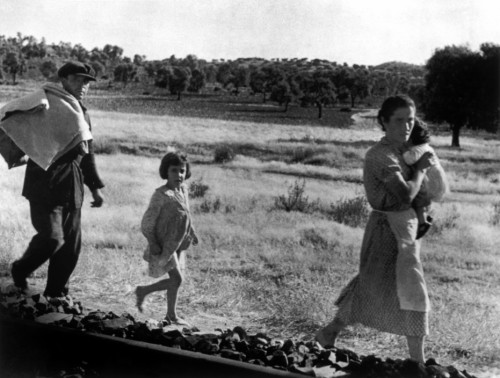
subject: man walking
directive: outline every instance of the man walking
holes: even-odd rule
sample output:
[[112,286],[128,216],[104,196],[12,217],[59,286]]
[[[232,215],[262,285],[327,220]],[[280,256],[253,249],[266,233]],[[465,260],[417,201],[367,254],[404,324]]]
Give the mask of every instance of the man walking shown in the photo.
[[[46,284],[44,295],[48,297],[65,297],[68,293],[70,276],[76,267],[81,247],[81,210],[84,193],[84,183],[90,189],[93,197],[92,207],[101,207],[104,199],[100,189],[104,187],[96,168],[92,143],[90,118],[81,102],[88,90],[91,81],[96,81],[94,71],[89,65],[79,62],[67,62],[58,71],[58,76],[62,85],[48,84],[44,85],[42,94],[48,102],[44,109],[25,115],[30,122],[23,121],[22,127],[30,123],[38,123],[32,129],[31,140],[26,141],[26,131],[15,134],[20,127],[16,118],[22,113],[12,112],[12,116],[7,116],[2,129],[29,158],[26,169],[24,185],[22,195],[28,199],[30,206],[31,221],[36,232],[23,256],[12,264],[11,272],[14,283],[20,290],[28,289],[27,277],[48,260],[49,264]],[[32,134],[41,129],[45,130],[41,136],[34,138]],[[39,101],[36,96],[34,101],[32,97],[27,103]]]

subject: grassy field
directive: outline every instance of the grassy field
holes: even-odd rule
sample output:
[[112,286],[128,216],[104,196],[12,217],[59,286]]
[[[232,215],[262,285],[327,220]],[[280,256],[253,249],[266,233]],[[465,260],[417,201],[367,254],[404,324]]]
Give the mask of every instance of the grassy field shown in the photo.
[[[106,183],[105,193],[107,202],[103,208],[91,209],[87,200],[83,213],[83,249],[81,259],[72,279],[72,293],[88,307],[114,310],[119,313],[127,311],[139,318],[161,319],[166,312],[163,294],[155,294],[148,299],[146,314],[138,314],[134,307],[133,288],[149,281],[141,256],[146,243],[139,230],[140,220],[152,193],[162,182],[157,173],[160,158],[169,145],[188,151],[193,166],[192,186],[208,185],[209,190],[202,196],[190,199],[194,220],[202,242],[188,252],[187,277],[180,293],[179,312],[202,329],[224,328],[239,325],[254,330],[262,330],[274,337],[311,338],[315,331],[333,317],[335,310],[333,303],[342,287],[356,274],[364,223],[360,210],[364,210],[361,170],[365,150],[381,137],[381,131],[370,121],[349,128],[344,122],[321,125],[301,118],[300,122],[262,122],[258,111],[256,118],[242,119],[207,116],[185,110],[176,114],[157,110],[144,115],[135,102],[106,110],[106,103],[94,98],[92,115],[100,172]],[[438,135],[432,141],[449,176],[452,191],[446,201],[432,207],[436,223],[423,245],[423,261],[431,297],[430,333],[425,352],[442,364],[450,364],[476,372],[500,369],[500,208],[499,139],[481,135],[463,135],[461,149],[449,149],[450,135]],[[0,164],[0,266],[8,273],[8,265],[24,251],[32,234],[27,203],[20,195],[25,168],[8,169]],[[356,326],[346,329],[338,344],[364,354],[376,354],[382,357],[407,357],[405,338]],[[287,197],[290,188],[302,184],[306,198],[303,211],[285,211],[275,204],[279,196]],[[214,163],[215,150],[231,148],[236,155],[230,163]],[[42,267],[29,282],[43,289],[46,268]]]

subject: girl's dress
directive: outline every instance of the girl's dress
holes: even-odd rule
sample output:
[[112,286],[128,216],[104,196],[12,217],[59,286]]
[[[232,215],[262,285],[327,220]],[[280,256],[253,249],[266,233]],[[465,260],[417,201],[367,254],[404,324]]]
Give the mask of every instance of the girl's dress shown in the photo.
[[148,270],[150,276],[156,278],[161,276],[175,268],[184,269],[184,263],[183,258],[179,260],[179,252],[187,249],[195,236],[195,231],[192,225],[188,199],[188,191],[186,185],[182,184],[179,191],[175,191],[164,185],[156,189],[141,222],[141,229],[148,242],[148,245],[144,253],[143,257],[149,264]]
[[396,145],[384,138],[366,153],[364,171],[364,184],[368,201],[373,209],[366,227],[361,249],[359,272],[342,291],[336,302],[338,309],[336,318],[346,325],[358,323],[386,332],[408,336],[423,336],[428,334],[428,321],[429,301],[420,258],[420,243],[416,244],[415,252],[410,264],[405,263],[405,271],[403,275],[415,274],[419,277],[418,284],[409,288],[415,293],[419,303],[415,303],[419,311],[402,309],[398,295],[398,281],[396,275],[398,255],[398,245],[385,213],[389,211],[402,211],[410,208],[410,203],[403,202],[398,195],[398,187],[410,178],[411,171],[402,158],[403,145]]

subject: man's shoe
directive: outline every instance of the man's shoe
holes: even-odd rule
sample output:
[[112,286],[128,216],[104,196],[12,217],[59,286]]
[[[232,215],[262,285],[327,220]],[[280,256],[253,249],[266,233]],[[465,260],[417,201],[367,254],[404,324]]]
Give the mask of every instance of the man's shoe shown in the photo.
[[19,273],[18,261],[14,261],[11,266],[11,275],[15,286],[18,288],[22,291],[23,291],[27,290],[28,286],[27,282],[26,277],[21,276],[20,271]]

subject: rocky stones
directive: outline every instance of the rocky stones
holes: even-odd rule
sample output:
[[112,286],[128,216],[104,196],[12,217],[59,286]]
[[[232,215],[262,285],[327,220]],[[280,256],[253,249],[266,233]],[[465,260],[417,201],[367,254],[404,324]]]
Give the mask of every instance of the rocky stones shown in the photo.
[[295,351],[295,344],[293,340],[289,339],[287,339],[284,343],[281,349],[288,355]]
[[217,344],[210,341],[206,339],[200,339],[194,346],[194,350],[204,354],[210,355],[214,355],[218,353],[219,351],[219,347]]
[[427,366],[427,371],[429,376],[433,378],[450,378],[450,374],[446,368],[441,366],[433,365],[429,366]]
[[234,343],[235,350],[236,350],[239,352],[246,354],[249,352],[250,348],[250,344],[245,340],[244,340],[242,341],[241,341]]
[[274,351],[270,359],[269,360],[269,364],[270,366],[286,370],[288,367],[288,357],[284,351],[282,350],[277,350],[275,351]]
[[221,349],[220,352],[220,356],[226,358],[227,358],[238,361],[245,361],[247,356],[242,353],[231,349]]
[[134,324],[131,320],[125,317],[117,317],[119,318],[106,319],[102,321],[102,326],[104,334],[120,336],[126,338],[127,334],[126,332],[128,326]]
[[266,350],[263,348],[250,348],[248,352],[247,353],[247,358],[250,360],[256,360],[260,361],[265,364],[267,364],[267,357]]
[[[225,330],[216,330],[212,333],[203,333],[194,327],[186,328],[175,327],[167,322],[150,319],[144,322],[137,321],[128,312],[120,315],[111,312],[86,310],[81,304],[70,297],[47,298],[39,294],[30,296],[0,294],[0,316],[10,316],[70,328],[83,332],[92,332],[186,350],[272,368],[313,376],[327,378],[344,377],[348,378],[361,377],[380,378],[384,377],[399,378],[476,378],[465,371],[461,372],[452,366],[441,366],[433,359],[429,359],[425,365],[411,360],[389,359],[384,360],[374,355],[361,356],[350,350],[338,348],[323,348],[316,342],[295,341],[291,339],[272,339],[262,332],[251,336],[241,327]],[[64,376],[82,376],[80,370]]]
[[238,334],[241,341],[247,339],[247,334],[245,330],[242,327],[238,326],[233,329],[233,332]]

